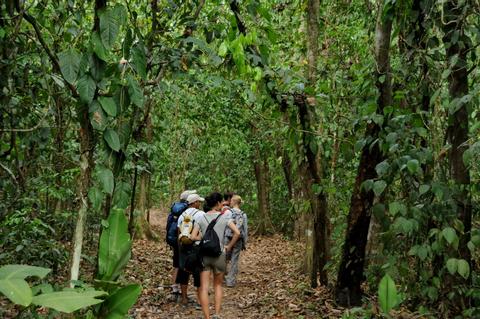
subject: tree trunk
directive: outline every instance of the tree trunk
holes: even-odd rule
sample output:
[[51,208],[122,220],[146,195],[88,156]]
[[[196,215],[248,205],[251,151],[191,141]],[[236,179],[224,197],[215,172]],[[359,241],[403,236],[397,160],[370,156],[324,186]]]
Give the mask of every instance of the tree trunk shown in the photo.
[[[365,252],[369,228],[371,212],[374,196],[373,191],[366,191],[361,187],[363,182],[377,177],[375,166],[383,160],[383,156],[376,140],[381,130],[380,126],[372,122],[367,125],[366,137],[369,142],[363,148],[351,199],[346,236],[335,291],[337,303],[343,306],[360,305],[362,296],[361,284],[364,280],[364,274]],[[375,48],[376,68],[376,83],[379,93],[377,104],[377,113],[382,115],[384,107],[391,105],[392,101],[391,76],[389,62],[389,51],[393,16],[393,12],[384,12],[383,1],[379,1],[380,7],[377,20]]]
[[[134,214],[133,216],[134,220],[133,225],[134,228],[132,236],[139,239],[151,239],[155,238],[149,224],[147,220],[147,216],[149,208],[148,205],[148,185],[150,181],[151,177],[151,172],[145,170],[141,173],[140,180],[140,191],[138,205],[139,214]],[[151,144],[153,137],[153,132],[150,111],[147,116],[145,129],[146,133],[145,140],[147,144]],[[144,163],[148,163],[149,160],[147,154],[143,154]]]
[[[89,188],[91,184],[92,172],[94,168],[94,162],[93,158],[95,145],[93,128],[90,122],[88,109],[88,105],[78,102],[77,113],[78,120],[80,124],[80,156],[79,203],[80,206],[78,212],[73,240],[72,264],[70,274],[70,280],[74,281],[78,280],[82,249],[85,224],[88,210],[90,206],[88,195]],[[99,31],[99,24],[98,11],[106,7],[106,0],[96,0],[95,5],[95,9],[94,30]]]
[[270,210],[269,205],[269,199],[268,170],[269,172],[268,158],[264,157],[263,159],[258,146],[256,152],[256,157],[254,160],[254,168],[257,185],[257,195],[258,205],[259,221],[255,233],[259,235],[264,235],[273,230],[273,226],[271,222]]
[[[468,107],[468,102],[459,101],[458,106],[455,111],[451,110],[448,123],[447,132],[447,139],[451,146],[449,155],[450,169],[450,173],[458,189],[456,195],[457,213],[458,217],[463,223],[464,229],[463,234],[460,238],[460,242],[459,249],[460,257],[466,260],[471,264],[471,254],[467,244],[470,239],[470,235],[472,220],[472,208],[470,195],[468,190],[470,183],[470,173],[463,160],[463,155],[468,147],[469,118]],[[449,93],[452,101],[461,99],[468,94],[469,89],[468,85],[467,54],[470,50],[469,41],[463,41],[464,34],[463,25],[466,18],[462,12],[464,8],[454,1],[448,1],[444,3],[445,22],[443,25],[445,34],[443,39],[446,49],[447,56],[446,57],[449,64],[457,57],[456,61],[453,65],[449,65],[451,72],[449,76]],[[457,36],[457,40],[453,39]]]
[[[328,279],[325,267],[329,258],[329,241],[327,228],[328,222],[328,216],[327,199],[324,192],[321,188],[323,175],[323,166],[315,136],[307,132],[315,131],[316,114],[315,112],[316,100],[314,95],[310,95],[306,99],[300,99],[297,104],[302,132],[302,139],[306,160],[307,175],[306,177],[307,193],[309,196],[312,213],[313,225],[312,265],[310,275],[311,286],[316,288],[317,284],[318,273],[320,276],[320,283],[325,286],[328,285]],[[319,16],[320,0],[308,0],[307,7],[307,58],[308,62],[307,67],[307,78],[309,87],[314,91],[316,86],[317,76],[318,42],[319,28]]]

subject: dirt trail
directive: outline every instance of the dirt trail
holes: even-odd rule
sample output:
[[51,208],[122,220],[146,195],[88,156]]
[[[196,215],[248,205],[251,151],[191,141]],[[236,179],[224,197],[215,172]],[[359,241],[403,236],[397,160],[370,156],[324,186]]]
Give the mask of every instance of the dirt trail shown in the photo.
[[[323,288],[312,290],[305,284],[306,280],[298,271],[303,252],[300,245],[283,239],[279,236],[271,237],[252,237],[246,251],[241,255],[240,270],[237,287],[224,289],[221,319],[252,318],[336,318],[341,316],[342,311],[334,308],[328,292]],[[141,283],[144,289],[138,302],[131,312],[132,316],[136,318],[202,318],[201,311],[195,310],[193,306],[184,309],[180,304],[167,301],[170,294],[171,252],[163,239],[166,215],[158,210],[151,210],[151,221],[161,238],[158,242],[146,241],[136,241],[133,248],[133,257],[127,271],[127,279]],[[189,294],[194,298],[193,286],[189,286]],[[213,306],[213,291],[210,292],[210,299]]]

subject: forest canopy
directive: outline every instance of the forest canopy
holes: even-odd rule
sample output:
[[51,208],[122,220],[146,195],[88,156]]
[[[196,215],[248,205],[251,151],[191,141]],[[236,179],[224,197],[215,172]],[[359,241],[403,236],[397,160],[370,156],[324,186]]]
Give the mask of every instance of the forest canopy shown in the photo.
[[[78,311],[102,318],[110,315],[121,296],[129,296],[129,305],[118,313],[124,317],[141,293],[141,283],[130,282],[122,276],[131,256],[132,242],[137,239],[165,240],[150,222],[152,207],[167,215],[171,205],[185,189],[195,189],[204,196],[213,191],[241,193],[256,237],[276,234],[302,245],[304,259],[297,265],[312,288],[325,287],[340,308],[364,307],[358,317],[373,317],[376,301],[386,316],[394,308],[431,318],[480,317],[479,245],[480,161],[480,68],[480,3],[476,0],[302,0],[187,1],[165,0],[26,1],[8,0],[0,2],[0,266],[0,304],[20,305],[33,313],[41,306],[64,312]],[[62,308],[53,301],[56,285],[71,286],[73,290],[62,292],[82,302]],[[33,275],[38,283],[51,282],[48,290],[29,285]],[[25,264],[20,277],[12,275],[12,265]],[[9,297],[15,282],[23,288],[22,292]]]

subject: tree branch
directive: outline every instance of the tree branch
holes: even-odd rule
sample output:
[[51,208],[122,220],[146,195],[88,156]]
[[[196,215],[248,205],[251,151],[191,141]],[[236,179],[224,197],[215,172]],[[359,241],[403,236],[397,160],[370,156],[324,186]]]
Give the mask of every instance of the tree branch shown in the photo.
[[[28,21],[31,24],[34,29],[38,39],[43,49],[44,49],[48,56],[55,70],[61,71],[60,66],[58,60],[55,54],[53,53],[44,40],[38,25],[36,21],[33,17],[29,15],[25,12],[23,12],[23,16],[27,22]],[[72,95],[76,98],[79,96],[77,91],[74,85],[70,83],[66,80],[61,72],[59,72],[62,77],[72,93]]]

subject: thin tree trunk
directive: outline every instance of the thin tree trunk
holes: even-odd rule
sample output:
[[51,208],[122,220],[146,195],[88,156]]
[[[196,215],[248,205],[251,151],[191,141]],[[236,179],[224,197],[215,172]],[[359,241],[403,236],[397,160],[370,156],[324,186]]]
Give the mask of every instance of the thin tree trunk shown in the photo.
[[[364,279],[365,252],[370,222],[371,210],[373,203],[374,195],[373,191],[365,191],[361,186],[364,181],[378,177],[375,170],[376,165],[384,159],[377,143],[372,144],[378,137],[381,127],[372,122],[367,127],[366,136],[371,142],[363,147],[357,174],[352,194],[348,218],[347,231],[335,291],[337,303],[343,306],[360,305],[362,296],[361,285]],[[389,51],[393,16],[393,12],[384,12],[383,1],[379,1],[379,10],[377,19],[375,48],[376,68],[376,84],[379,91],[379,96],[377,102],[377,113],[382,115],[384,107],[392,105],[392,97],[391,78],[389,60]]]
[[[320,283],[325,286],[328,285],[328,277],[325,267],[329,258],[329,241],[327,228],[328,222],[328,212],[326,195],[322,189],[318,191],[314,189],[314,185],[321,189],[323,174],[323,164],[318,149],[317,143],[313,135],[306,132],[315,131],[316,114],[315,113],[316,100],[314,94],[301,101],[297,104],[301,126],[303,130],[302,134],[303,146],[307,161],[307,166],[308,174],[307,178],[308,192],[313,215],[313,248],[312,261],[313,263],[310,275],[311,286],[316,288],[318,275],[320,275]],[[308,0],[307,7],[307,58],[308,62],[307,67],[307,78],[309,87],[315,90],[317,78],[318,43],[319,27],[319,18],[320,0]]]
[[262,155],[258,147],[257,147],[255,152],[256,154],[254,161],[254,169],[257,185],[257,195],[258,203],[259,221],[255,233],[259,235],[264,235],[273,230],[273,226],[271,222],[271,218],[270,214],[268,198],[269,198],[268,175],[268,158],[262,158]]
[[[90,122],[88,109],[88,105],[81,103],[77,109],[77,115],[80,126],[80,170],[79,189],[80,207],[78,212],[73,240],[72,264],[70,274],[70,281],[77,281],[79,277],[79,273],[82,250],[85,224],[88,210],[90,206],[88,195],[89,188],[91,184],[92,172],[94,168],[94,162],[93,158],[95,145],[93,128]],[[95,9],[94,30],[99,31],[99,24],[98,11],[106,7],[106,0],[96,0],[95,5]]]
[[[470,195],[468,190],[470,183],[470,176],[469,169],[464,165],[463,156],[468,147],[469,118],[468,107],[468,102],[459,101],[459,105],[456,111],[449,116],[449,124],[447,130],[447,139],[451,146],[449,155],[450,169],[450,174],[458,188],[456,196],[457,212],[458,218],[463,222],[464,230],[460,238],[460,242],[459,249],[460,257],[466,260],[471,264],[471,254],[467,244],[470,239],[470,235],[472,220],[472,208]],[[468,84],[467,57],[467,53],[470,49],[468,41],[461,41],[464,33],[463,24],[466,18],[462,13],[463,7],[456,1],[448,1],[444,3],[444,16],[445,20],[444,29],[445,34],[443,39],[446,49],[447,54],[446,58],[449,63],[453,61],[457,58],[454,64],[449,66],[451,70],[449,78],[449,93],[452,100],[461,99],[468,94],[469,89]],[[453,40],[456,35],[459,40]]]

